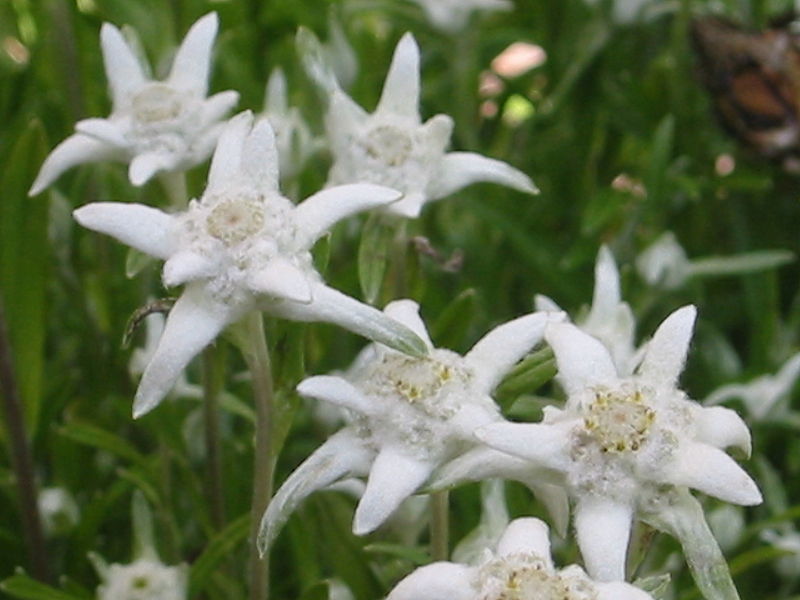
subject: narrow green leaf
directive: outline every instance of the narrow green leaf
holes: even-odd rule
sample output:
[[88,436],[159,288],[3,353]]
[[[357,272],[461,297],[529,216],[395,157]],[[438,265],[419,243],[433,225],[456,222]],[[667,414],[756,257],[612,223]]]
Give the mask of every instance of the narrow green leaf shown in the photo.
[[0,188],[4,191],[0,205],[0,289],[7,317],[18,387],[26,411],[26,426],[31,430],[36,428],[39,416],[43,377],[46,310],[45,291],[50,258],[47,230],[48,209],[46,195],[28,199],[27,191],[47,153],[47,145],[41,122],[31,121],[0,166]]
[[23,573],[20,572],[0,582],[0,589],[11,597],[23,600],[87,600],[83,597],[74,595],[42,583],[31,578]]
[[655,575],[640,578],[634,581],[633,585],[643,590],[652,596],[656,600],[667,600],[671,580],[671,576],[668,572],[663,574]]
[[382,214],[376,212],[370,215],[363,227],[358,253],[358,268],[359,280],[363,296],[366,302],[374,305],[379,296],[386,270],[394,229]]
[[418,547],[392,543],[373,543],[364,547],[364,551],[369,554],[390,556],[388,557],[402,559],[415,565],[420,566],[429,563],[431,560],[430,554],[425,550]]
[[455,297],[443,310],[430,329],[430,334],[435,346],[449,348],[458,348],[463,343],[475,313],[477,295],[474,288],[468,288]]
[[647,200],[651,207],[661,207],[664,200],[664,190],[667,172],[672,152],[674,138],[675,120],[672,115],[667,115],[661,121],[653,137],[650,155],[650,162],[645,181],[645,185],[647,192]]
[[231,523],[211,540],[204,551],[193,564],[190,569],[189,586],[189,597],[194,597],[204,590],[209,578],[220,563],[227,558],[229,554],[236,546],[244,541],[249,533],[250,518],[249,513],[240,517]]
[[747,274],[770,269],[774,269],[795,261],[795,256],[792,252],[783,250],[766,250],[739,254],[732,256],[710,256],[691,261],[690,272],[691,276],[705,277]]
[[92,425],[81,423],[69,423],[58,430],[61,435],[78,443],[105,450],[121,458],[137,464],[145,464],[146,460],[145,456],[138,452],[135,447],[124,439],[108,431]]

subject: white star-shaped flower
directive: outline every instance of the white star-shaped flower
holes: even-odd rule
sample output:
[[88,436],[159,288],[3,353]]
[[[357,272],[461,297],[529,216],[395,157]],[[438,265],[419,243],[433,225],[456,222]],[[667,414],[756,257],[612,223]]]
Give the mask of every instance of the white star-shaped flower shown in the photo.
[[129,163],[129,180],[136,186],[142,185],[159,172],[185,170],[207,159],[212,152],[223,125],[222,120],[238,101],[239,95],[234,91],[226,91],[207,97],[212,46],[218,29],[217,13],[209,13],[192,26],[176,53],[170,73],[164,81],[150,79],[135,52],[115,26],[104,22],[101,32],[101,46],[112,99],[112,110],[108,118],[91,118],[80,121],[75,125],[76,133],[59,144],[48,156],[30,190],[29,195],[37,195],[69,168],[82,163],[116,160]]
[[534,518],[519,518],[510,523],[500,539],[494,552],[488,550],[479,564],[472,566],[451,562],[439,562],[420,567],[398,583],[386,600],[653,600],[650,595],[632,585],[621,582],[594,582],[577,564],[557,570],[552,562],[548,528],[542,521]]
[[720,387],[710,394],[704,401],[705,406],[712,406],[739,397],[743,402],[750,416],[757,421],[765,420],[769,416],[775,416],[786,410],[786,406],[782,406],[792,390],[800,374],[800,353],[797,353],[785,362],[775,375],[763,375],[743,384],[731,384]]
[[[594,270],[595,282],[592,304],[587,315],[578,321],[579,327],[602,342],[609,350],[620,374],[631,374],[641,356],[634,346],[635,318],[629,304],[621,299],[620,276],[612,251],[604,245],[599,250]],[[538,294],[535,299],[536,310],[561,311],[560,307],[548,297]]]
[[[761,494],[749,475],[722,450],[733,445],[750,454],[750,432],[737,413],[722,407],[705,408],[687,398],[676,386],[687,353],[696,314],[693,305],[675,311],[661,324],[650,342],[639,367],[633,375],[620,375],[607,346],[570,323],[549,324],[545,336],[555,352],[560,381],[568,396],[564,410],[548,407],[542,424],[502,423],[488,425],[477,430],[476,435],[490,447],[529,462],[531,467],[545,467],[562,474],[569,493],[574,500],[574,520],[577,538],[589,574],[602,581],[624,580],[626,550],[634,516],[646,516],[652,505],[669,511],[657,501],[666,490],[692,488],[737,505],[760,504]],[[501,454],[495,456],[495,471],[509,470]]]
[[306,65],[313,78],[331,93],[325,123],[334,163],[329,173],[328,185],[361,182],[367,182],[390,186],[403,192],[405,198],[384,209],[390,213],[411,218],[417,217],[426,203],[446,196],[474,182],[490,181],[528,193],[537,193],[536,189],[529,177],[506,163],[469,152],[445,152],[451,138],[453,119],[441,113],[422,124],[418,107],[420,94],[419,49],[412,35],[406,33],[397,45],[378,105],[374,113],[369,114],[352,100],[335,81],[317,40],[312,40],[310,33],[303,33],[300,39]]
[[464,30],[473,12],[478,11],[492,12],[501,11],[507,11],[513,9],[513,3],[509,0],[411,0],[423,9],[428,19],[433,26],[448,33],[456,33]]
[[253,115],[246,111],[230,121],[220,137],[210,169],[207,187],[201,199],[191,201],[185,213],[170,214],[139,204],[93,203],[74,211],[75,218],[85,227],[108,234],[146,254],[165,260],[162,279],[167,286],[187,285],[170,312],[162,335],[139,384],[134,404],[135,418],[154,408],[172,388],[186,365],[228,325],[234,323],[250,311],[259,309],[292,320],[332,322],[361,335],[413,353],[424,353],[424,344],[409,330],[381,312],[327,286],[313,266],[310,248],[336,221],[365,209],[384,205],[400,197],[397,191],[367,183],[326,189],[296,206],[280,194],[278,183],[278,162],[273,132],[266,119],[253,126]]
[[[377,344],[366,347],[345,376],[317,376],[305,380],[297,387],[300,394],[346,407],[354,414],[352,422],[330,438],[290,475],[273,498],[262,520],[259,543],[262,550],[268,547],[291,512],[308,495],[339,480],[354,477],[367,477],[367,484],[355,513],[353,529],[356,534],[365,534],[377,528],[391,515],[403,500],[419,490],[435,469],[475,443],[473,432],[476,427],[501,420],[500,413],[490,394],[505,373],[541,339],[545,324],[553,317],[543,313],[530,314],[497,327],[483,338],[463,357],[449,350],[433,347],[414,301],[401,300],[389,303],[384,312],[407,326],[426,342],[430,353],[423,357],[410,357]],[[566,499],[557,487],[543,485],[537,491],[546,496],[551,493],[562,504]]]

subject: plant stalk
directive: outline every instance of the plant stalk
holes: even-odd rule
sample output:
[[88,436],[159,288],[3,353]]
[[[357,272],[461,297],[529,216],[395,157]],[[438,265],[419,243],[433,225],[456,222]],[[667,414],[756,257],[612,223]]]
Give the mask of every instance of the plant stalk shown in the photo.
[[267,552],[260,558],[257,543],[257,538],[260,521],[272,495],[273,473],[273,459],[271,449],[273,386],[270,359],[264,329],[263,319],[260,312],[253,312],[248,317],[247,328],[248,340],[245,357],[251,372],[256,416],[253,492],[251,508],[250,543],[250,600],[267,600],[269,596],[269,556]]
[[430,529],[430,550],[432,561],[446,561],[449,557],[449,492],[445,490],[443,491],[435,492],[430,495],[430,508],[431,512]]
[[14,373],[12,351],[2,302],[0,299],[0,389],[7,425],[10,457],[19,495],[23,536],[27,547],[31,573],[36,579],[46,582],[51,581],[49,562],[38,505],[38,493],[31,449],[25,427],[23,409]]
[[222,379],[218,361],[218,346],[208,346],[203,353],[203,409],[207,472],[206,486],[210,505],[212,523],[216,531],[221,531],[225,523],[225,510],[224,506],[222,469],[218,403]]

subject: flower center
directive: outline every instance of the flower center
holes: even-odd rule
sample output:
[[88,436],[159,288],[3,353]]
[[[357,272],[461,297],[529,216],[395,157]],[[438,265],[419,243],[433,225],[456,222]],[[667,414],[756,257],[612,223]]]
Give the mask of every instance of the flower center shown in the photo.
[[176,119],[181,113],[184,107],[182,94],[167,85],[155,83],[145,87],[133,96],[132,103],[133,115],[140,124],[151,124]]
[[596,594],[590,583],[583,578],[571,577],[553,570],[540,558],[533,554],[524,554],[520,553],[495,559],[482,566],[479,575],[481,586],[479,600],[596,600]]
[[392,167],[398,167],[405,163],[412,153],[413,143],[409,136],[396,126],[382,125],[371,129],[364,138],[364,146],[367,153],[370,157]]
[[233,246],[242,242],[257,233],[263,228],[265,219],[263,203],[251,197],[242,197],[220,201],[212,210],[206,220],[206,227],[209,234],[218,239],[227,246]]
[[588,414],[584,418],[584,425],[586,430],[600,446],[603,452],[613,453],[636,452],[647,438],[649,430],[655,418],[655,412],[645,404],[642,392],[637,389],[631,392],[623,390],[619,391],[601,390],[595,391],[595,398],[588,410]]

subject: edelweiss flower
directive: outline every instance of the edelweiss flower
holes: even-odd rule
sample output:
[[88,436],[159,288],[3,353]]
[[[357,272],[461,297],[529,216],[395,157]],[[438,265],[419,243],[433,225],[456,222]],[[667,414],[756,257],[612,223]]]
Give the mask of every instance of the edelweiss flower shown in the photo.
[[573,565],[556,571],[551,558],[548,528],[542,521],[534,518],[519,518],[509,524],[499,541],[495,553],[488,551],[480,565],[471,566],[450,562],[438,562],[417,569],[401,581],[387,596],[387,600],[653,600],[649,594],[629,584],[621,582],[593,582],[580,567]]
[[172,215],[140,204],[93,203],[74,211],[75,218],[85,227],[108,234],[141,251],[166,261],[162,279],[167,286],[187,285],[169,314],[164,332],[139,384],[134,404],[134,417],[141,416],[156,406],[169,391],[188,362],[226,327],[258,308],[288,319],[332,322],[370,338],[412,352],[425,352],[421,341],[407,329],[376,310],[325,285],[313,265],[310,248],[327,229],[342,218],[364,209],[383,205],[398,198],[398,192],[380,186],[361,184],[328,189],[314,195],[296,207],[280,194],[278,187],[278,161],[272,129],[266,120],[252,126],[253,117],[248,111],[231,120],[220,137],[212,162],[206,190],[200,199],[191,201],[186,212]]
[[59,144],[47,158],[30,190],[29,195],[36,195],[48,186],[64,171],[81,163],[114,160],[129,162],[129,180],[136,186],[142,185],[159,172],[185,170],[205,160],[212,152],[222,126],[221,120],[238,101],[238,92],[228,91],[206,98],[212,46],[218,27],[217,15],[211,12],[195,23],[187,34],[176,54],[169,76],[164,81],[150,80],[136,53],[115,26],[105,23],[101,31],[101,43],[106,73],[112,95],[112,110],[109,118],[90,118],[76,123],[76,133]]
[[[628,303],[623,301],[621,297],[619,272],[613,255],[608,247],[604,245],[599,250],[595,266],[595,284],[591,308],[588,313],[578,324],[580,329],[600,340],[608,349],[620,374],[631,374],[641,356],[634,347],[635,319]],[[535,300],[536,310],[561,311],[560,307],[548,297],[541,295],[536,295]]]
[[368,182],[390,186],[403,192],[404,198],[384,209],[393,214],[408,217],[417,217],[425,203],[444,197],[474,182],[491,181],[528,193],[538,192],[531,180],[523,173],[503,162],[468,152],[445,152],[453,129],[453,120],[447,115],[437,115],[423,124],[419,114],[420,77],[419,72],[419,49],[412,35],[406,33],[397,45],[376,112],[368,114],[341,90],[326,64],[318,42],[305,33],[301,38],[307,68],[315,80],[330,91],[331,95],[325,122],[334,162],[329,173],[328,185]]
[[450,33],[456,33],[464,30],[472,13],[476,11],[505,11],[513,9],[513,4],[508,0],[411,0],[422,8],[431,24],[440,30]]
[[476,435],[491,447],[563,474],[570,496],[574,499],[576,536],[589,574],[602,581],[624,580],[625,559],[633,517],[638,514],[647,517],[647,510],[670,510],[660,500],[667,485],[682,490],[689,487],[735,504],[750,505],[761,503],[761,494],[752,479],[721,449],[736,445],[749,455],[751,434],[735,412],[721,407],[703,408],[675,387],[688,349],[696,313],[692,305],[675,311],[659,326],[635,374],[621,377],[607,347],[572,324],[556,323],[549,326],[545,336],[555,352],[560,380],[569,397],[564,410],[549,407],[541,424],[494,423],[477,430]]
[[[403,500],[418,491],[435,469],[474,443],[472,433],[476,427],[501,420],[499,410],[489,395],[505,373],[540,339],[549,316],[541,313],[527,315],[495,328],[481,340],[463,357],[449,350],[433,348],[414,301],[403,300],[390,303],[384,312],[413,330],[428,345],[429,355],[422,357],[410,357],[376,344],[366,347],[345,377],[319,376],[304,380],[297,388],[300,394],[344,406],[354,412],[353,422],[331,437],[289,476],[273,498],[262,520],[258,543],[262,551],[268,547],[291,512],[306,496],[339,480],[351,477],[367,477],[366,487],[356,510],[353,529],[356,534],[365,534],[380,526],[395,510]],[[553,495],[556,503],[566,501],[558,489],[541,486],[539,492]]]
[[[788,397],[800,375],[800,353],[797,353],[787,360],[775,375],[763,375],[743,384],[733,384],[722,386],[710,394],[704,401],[705,406],[712,406],[739,397],[743,402],[750,416],[757,421],[765,420]],[[779,408],[786,410],[785,405]]]

